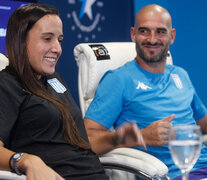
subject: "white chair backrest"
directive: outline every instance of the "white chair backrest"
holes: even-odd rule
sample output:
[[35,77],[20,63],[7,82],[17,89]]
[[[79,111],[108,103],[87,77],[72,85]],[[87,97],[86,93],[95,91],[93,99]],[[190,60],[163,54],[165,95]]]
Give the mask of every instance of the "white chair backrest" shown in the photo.
[[4,54],[0,53],[0,71],[3,69],[9,64],[8,59]]
[[[131,42],[113,42],[109,43],[82,43],[77,45],[74,49],[74,54],[78,67],[79,67],[78,80],[79,98],[81,111],[84,118],[85,113],[87,109],[94,97],[95,91],[100,80],[106,71],[117,68],[129,61],[133,60],[136,56],[135,43]],[[172,59],[170,53],[166,63],[172,64]]]

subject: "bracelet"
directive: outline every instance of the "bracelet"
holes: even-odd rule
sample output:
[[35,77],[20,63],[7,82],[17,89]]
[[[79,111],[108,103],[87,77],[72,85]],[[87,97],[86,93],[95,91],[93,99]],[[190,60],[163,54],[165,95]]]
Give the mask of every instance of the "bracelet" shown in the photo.
[[[19,170],[19,168],[17,166],[18,161],[21,159],[24,154],[28,154],[26,153],[18,152],[20,153],[15,153],[10,157],[9,162],[9,166],[12,171],[13,172],[17,174],[18,175],[22,175],[22,172],[24,171]],[[13,161],[13,168],[11,165],[11,161]]]
[[11,160],[12,162],[13,157],[15,154],[15,153],[10,157],[9,162],[9,167],[12,172],[14,172],[14,171],[11,165]]

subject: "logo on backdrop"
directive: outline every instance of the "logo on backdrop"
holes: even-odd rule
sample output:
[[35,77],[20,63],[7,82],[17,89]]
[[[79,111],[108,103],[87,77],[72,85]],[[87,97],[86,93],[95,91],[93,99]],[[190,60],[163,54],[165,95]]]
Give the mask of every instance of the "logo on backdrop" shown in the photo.
[[87,42],[95,40],[97,35],[102,31],[101,22],[105,21],[105,17],[106,16],[102,15],[101,11],[104,6],[104,5],[103,1],[99,0],[68,0],[68,4],[70,5],[70,10],[67,14],[67,17],[70,22],[71,26],[71,30],[75,32],[77,38],[81,40],[82,41]]

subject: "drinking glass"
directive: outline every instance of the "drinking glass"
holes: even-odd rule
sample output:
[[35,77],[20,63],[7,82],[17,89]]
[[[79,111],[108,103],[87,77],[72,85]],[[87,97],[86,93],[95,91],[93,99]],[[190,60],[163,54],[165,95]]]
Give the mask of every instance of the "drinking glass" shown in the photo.
[[169,133],[169,146],[170,152],[176,166],[181,170],[182,174],[182,180],[188,180],[188,176],[189,172],[192,168],[196,162],[199,156],[201,148],[201,131],[199,126],[195,125],[175,125],[170,128]]

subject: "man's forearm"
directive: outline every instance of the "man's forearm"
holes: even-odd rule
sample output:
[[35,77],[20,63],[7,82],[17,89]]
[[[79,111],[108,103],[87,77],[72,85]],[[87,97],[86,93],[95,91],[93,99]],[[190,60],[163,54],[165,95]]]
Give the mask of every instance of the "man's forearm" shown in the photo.
[[105,154],[106,153],[118,147],[116,141],[116,134],[117,133],[113,132],[98,130],[89,130],[88,133],[89,140],[93,151],[99,155]]

